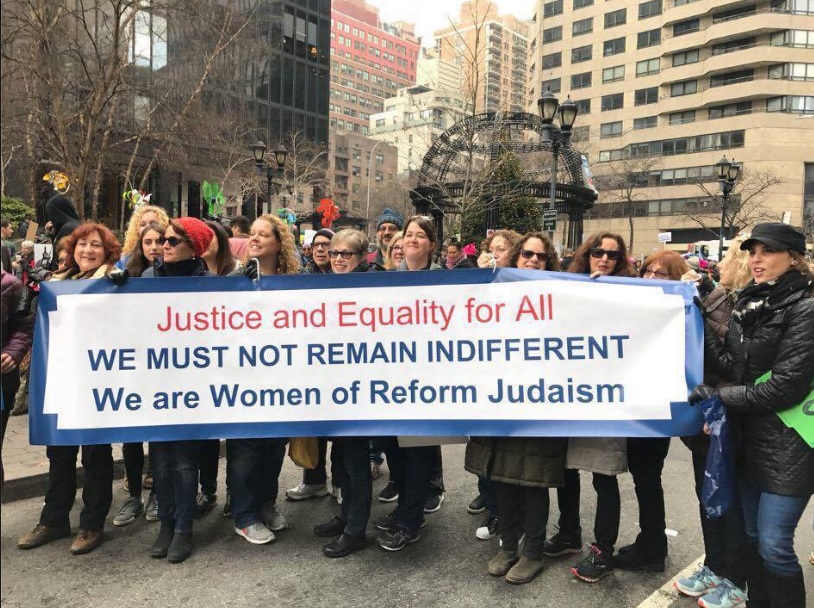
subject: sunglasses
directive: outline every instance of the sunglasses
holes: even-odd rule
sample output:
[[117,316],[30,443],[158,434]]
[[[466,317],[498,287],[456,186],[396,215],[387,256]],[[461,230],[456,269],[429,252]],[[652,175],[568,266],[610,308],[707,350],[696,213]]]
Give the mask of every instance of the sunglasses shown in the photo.
[[618,261],[621,257],[622,254],[621,251],[615,250],[607,250],[599,248],[592,248],[590,251],[590,256],[596,259],[600,259],[606,255],[610,261]]
[[329,246],[329,242],[320,242],[318,243],[313,243],[312,245],[312,249],[316,250],[317,249],[327,249]]
[[538,253],[530,250],[522,250],[520,255],[525,259],[529,260],[536,256],[537,260],[544,263],[548,261],[549,257],[547,253],[542,252]]
[[355,255],[359,255],[359,252],[343,251],[329,251],[328,254],[331,259],[336,259],[334,258],[340,257],[345,260],[348,260]]
[[157,239],[159,244],[163,246],[165,243],[169,243],[170,247],[174,248],[181,244],[185,242],[184,239],[177,237],[173,236],[167,237],[162,236]]

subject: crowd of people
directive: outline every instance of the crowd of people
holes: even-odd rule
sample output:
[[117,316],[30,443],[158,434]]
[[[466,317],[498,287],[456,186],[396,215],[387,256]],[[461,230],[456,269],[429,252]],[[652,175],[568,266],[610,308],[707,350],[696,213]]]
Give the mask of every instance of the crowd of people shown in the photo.
[[[729,413],[736,443],[737,502],[721,519],[709,519],[700,504],[709,440],[705,429],[682,439],[691,451],[706,559],[696,572],[675,582],[676,589],[708,608],[748,606],[805,607],[803,572],[794,548],[794,534],[814,489],[814,449],[776,414],[800,403],[810,392],[814,375],[814,279],[802,231],[781,223],[758,224],[747,238],[735,239],[714,271],[667,249],[638,261],[630,257],[624,238],[608,231],[590,235],[575,252],[561,256],[547,233],[495,230],[474,253],[455,240],[446,243],[444,259],[435,260],[439,245],[433,220],[422,215],[406,219],[389,208],[377,218],[375,247],[359,229],[319,229],[307,244],[300,245],[287,224],[274,215],[235,219],[230,227],[190,217],[170,218],[160,206],[142,205],[132,215],[121,243],[103,223],[81,222],[69,198],[56,195],[46,206],[56,250],[50,281],[106,279],[119,284],[133,278],[245,276],[248,280],[267,275],[460,270],[479,267],[577,273],[594,279],[607,276],[696,282],[705,329],[705,377],[688,398],[694,404],[717,397]],[[485,567],[489,574],[515,584],[529,583],[542,571],[545,559],[582,555],[584,539],[590,539],[587,552],[569,569],[579,580],[595,583],[617,570],[664,572],[668,549],[662,473],[671,438],[576,437],[568,438],[472,437],[466,446],[465,469],[477,477],[468,511],[486,517],[475,533],[482,541],[500,537],[499,550]],[[396,437],[339,437],[319,439],[317,467],[304,470],[301,484],[283,493],[290,502],[330,495],[341,505],[338,515],[313,527],[314,535],[327,539],[322,553],[339,559],[368,546],[368,525],[382,532],[376,541],[383,550],[398,551],[420,540],[427,514],[438,512],[444,500],[443,462],[440,446],[401,447]],[[140,444],[123,445],[128,497],[111,519],[114,526],[127,526],[141,516],[161,523],[149,556],[178,564],[193,554],[193,523],[216,507],[220,441],[171,440]],[[113,500],[114,469],[111,445],[48,446],[49,479],[39,523],[17,542],[20,549],[31,549],[72,534],[69,517],[76,493],[76,459],[81,449],[84,483],[78,533],[69,550],[79,555],[100,547]],[[270,543],[289,523],[278,507],[279,481],[287,438],[247,438],[226,440],[226,497],[222,512],[234,520],[234,532],[254,545]],[[4,266],[2,273],[2,353],[3,435],[19,381],[19,364],[32,343],[33,308],[19,304],[28,286]],[[638,503],[640,532],[618,547],[621,509],[618,475],[631,472]],[[595,496],[593,534],[582,534],[580,471],[590,472]],[[395,505],[391,513],[370,522],[374,480],[386,460],[389,477],[377,500]],[[552,487],[558,506],[557,534],[547,536]],[[30,252],[23,251],[24,267],[31,270]],[[769,371],[768,381],[754,383]]]

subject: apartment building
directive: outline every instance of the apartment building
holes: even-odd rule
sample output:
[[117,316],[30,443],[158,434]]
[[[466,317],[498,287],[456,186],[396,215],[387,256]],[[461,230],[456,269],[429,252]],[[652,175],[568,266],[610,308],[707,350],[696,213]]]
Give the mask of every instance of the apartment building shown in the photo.
[[509,15],[499,16],[497,6],[487,0],[473,0],[462,4],[456,24],[435,32],[435,48],[441,60],[455,63],[462,72],[461,94],[469,100],[475,99],[476,112],[498,111],[523,111],[530,105],[529,88],[529,58],[530,46],[534,36],[533,23]]
[[332,140],[331,156],[333,160],[332,183],[333,194],[340,206],[354,216],[369,219],[368,195],[393,182],[396,177],[398,152],[396,148],[386,143],[353,133],[336,133]]
[[[575,145],[585,152],[601,187],[603,174],[620,173],[620,165],[642,159],[635,201],[624,203],[618,192],[600,189],[600,199],[585,221],[585,233],[607,228],[627,236],[629,211],[635,218],[634,254],[649,253],[658,245],[657,233],[672,232],[674,248],[698,240],[716,239],[719,234],[701,226],[715,226],[714,216],[720,217],[720,198],[705,194],[699,183],[715,194],[717,187],[713,166],[725,155],[743,165],[743,175],[732,196],[736,196],[759,176],[770,176],[769,184],[751,204],[760,205],[763,219],[788,220],[795,225],[811,224],[814,213],[814,0],[553,0],[538,2],[529,94],[535,100],[548,88],[562,100],[569,95],[581,109],[575,125]],[[536,112],[536,100],[527,107]]]

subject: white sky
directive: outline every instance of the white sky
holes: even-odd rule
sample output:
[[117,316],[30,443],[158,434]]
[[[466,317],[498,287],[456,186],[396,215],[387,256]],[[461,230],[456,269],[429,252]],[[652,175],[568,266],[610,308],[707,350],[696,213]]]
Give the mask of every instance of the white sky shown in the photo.
[[[426,47],[434,46],[433,31],[450,25],[450,18],[457,19],[462,0],[410,0],[406,2],[395,0],[367,0],[369,4],[376,6],[380,9],[380,17],[383,22],[404,21],[415,23],[416,29],[416,34],[422,37],[422,44]],[[510,14],[523,19],[531,19],[536,4],[535,0],[492,0],[498,7],[500,16]]]

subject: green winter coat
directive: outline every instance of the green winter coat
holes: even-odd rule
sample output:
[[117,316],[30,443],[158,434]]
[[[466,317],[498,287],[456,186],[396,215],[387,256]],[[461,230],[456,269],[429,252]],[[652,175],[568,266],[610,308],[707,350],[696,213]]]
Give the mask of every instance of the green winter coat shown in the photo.
[[507,437],[491,438],[473,437],[466,446],[465,469],[477,476],[508,484],[532,487],[554,487],[563,485],[565,464],[568,442],[566,438]]

